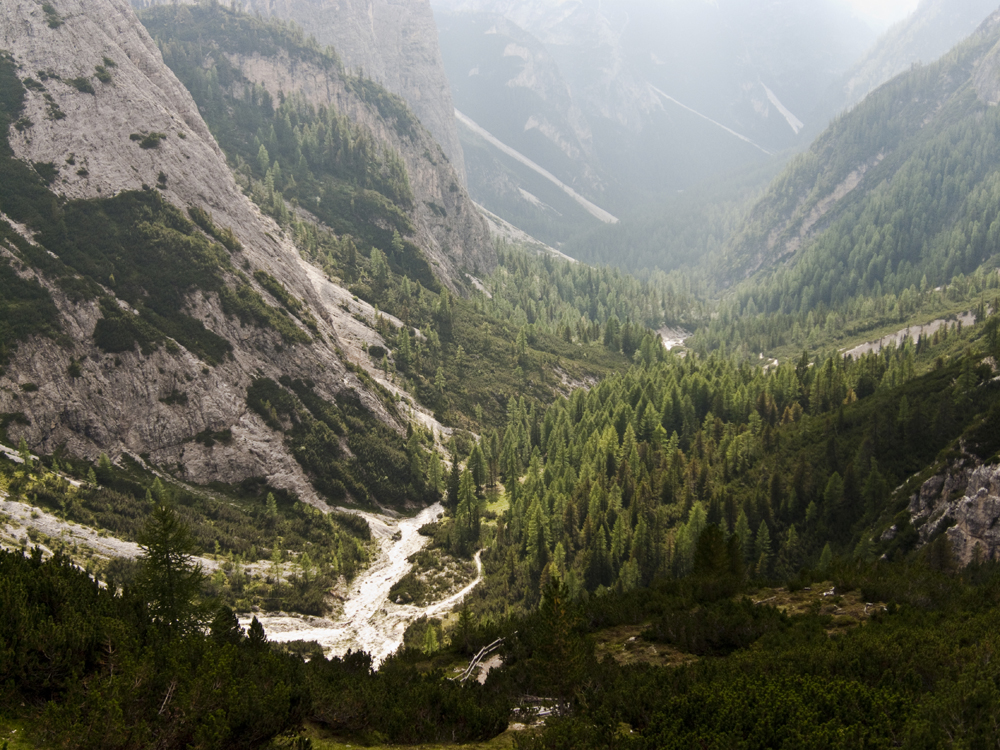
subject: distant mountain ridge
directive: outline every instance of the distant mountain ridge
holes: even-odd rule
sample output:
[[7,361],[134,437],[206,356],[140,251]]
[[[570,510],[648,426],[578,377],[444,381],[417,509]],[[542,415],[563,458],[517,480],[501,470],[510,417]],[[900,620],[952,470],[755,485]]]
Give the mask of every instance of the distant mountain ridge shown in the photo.
[[873,90],[916,63],[930,64],[944,54],[974,31],[999,6],[995,0],[921,0],[917,8],[906,18],[896,24],[883,34],[864,57],[848,72],[831,105],[838,111],[855,105]]
[[[836,3],[821,2],[807,7],[787,2],[656,3],[630,2],[603,4],[576,0],[557,4],[519,0],[434,0],[443,55],[458,109],[486,130],[616,216],[652,196],[682,189],[739,165],[759,163],[772,154],[804,143],[825,90],[862,54],[872,36]],[[541,229],[545,240],[556,243],[595,223],[549,192],[538,193],[529,174],[464,133],[471,192],[476,201],[526,229]]]

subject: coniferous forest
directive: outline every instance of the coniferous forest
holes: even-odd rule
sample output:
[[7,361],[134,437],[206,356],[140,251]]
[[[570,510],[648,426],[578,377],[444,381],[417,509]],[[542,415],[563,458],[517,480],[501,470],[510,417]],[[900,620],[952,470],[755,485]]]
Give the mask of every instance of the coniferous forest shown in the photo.
[[[566,244],[582,262],[496,238],[494,269],[465,268],[462,280],[444,279],[417,242],[415,191],[403,157],[364,123],[294,93],[277,97],[240,67],[239,59],[271,58],[324,71],[405,141],[423,128],[406,104],[289,24],[210,3],[151,7],[139,15],[167,66],[190,93],[242,190],[318,273],[373,309],[381,346],[364,346],[371,367],[345,363],[370,399],[345,390],[331,397],[312,379],[257,371],[239,401],[244,413],[267,427],[317,493],[313,504],[263,478],[200,485],[144,456],[88,459],[65,447],[34,452],[17,430],[29,424],[24,412],[0,412],[0,748],[310,748],[434,744],[495,748],[995,748],[1000,731],[1000,541],[992,529],[1000,514],[1000,277],[997,272],[997,108],[976,95],[1000,33],[987,26],[936,63],[915,67],[877,90],[783,168],[736,176]],[[316,311],[270,272],[238,260],[241,241],[204,208],[172,206],[162,185],[91,199],[61,199],[42,165],[17,159],[8,133],[26,130],[25,97],[39,84],[5,55],[0,58],[0,366],[8,369],[33,338],[65,343],[74,333],[60,317],[68,299],[92,305],[93,345],[109,358],[184,350],[205,374],[236,357],[234,344],[193,317],[189,295],[213,295],[231,326],[274,334],[279,356],[324,339]],[[444,598],[430,574],[443,569],[449,595],[478,579],[453,611],[411,619],[399,649],[381,662],[360,650],[329,658],[316,641],[270,641],[257,614],[336,619],[352,583],[365,573],[385,543],[360,513],[413,514],[437,503],[443,510],[418,530],[424,544],[386,602],[425,605]],[[86,529],[121,552],[102,556],[58,529]],[[227,448],[240,438],[228,429],[200,431],[190,443]],[[461,678],[467,664],[487,654],[495,660],[479,680]],[[186,409],[189,397],[177,388],[157,400],[172,409]],[[667,349],[664,331],[682,331],[683,345]],[[21,378],[18,399],[45,385]],[[82,378],[82,362],[70,358],[65,377]],[[64,22],[46,3],[49,27]],[[898,331],[892,341],[854,348]]]

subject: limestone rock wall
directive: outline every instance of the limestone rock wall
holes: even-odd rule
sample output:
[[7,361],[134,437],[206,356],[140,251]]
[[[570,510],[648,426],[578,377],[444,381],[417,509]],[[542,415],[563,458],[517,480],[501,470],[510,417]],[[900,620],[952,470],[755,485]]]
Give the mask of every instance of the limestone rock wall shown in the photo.
[[957,561],[962,565],[967,565],[975,558],[977,546],[983,560],[994,560],[1000,557],[1000,466],[979,465],[954,467],[946,474],[935,475],[926,481],[918,492],[910,498],[909,509],[912,524],[919,525],[921,545],[942,531],[947,534]]
[[[465,185],[465,168],[450,89],[441,58],[437,31],[429,0],[238,0],[237,6],[245,10],[295,21],[323,45],[334,47],[346,67],[382,84],[385,88],[403,98],[442,148],[455,171],[460,184]],[[132,0],[137,8],[174,0]]]
[[[168,177],[163,196],[182,210],[195,205],[211,212],[217,225],[231,227],[245,249],[233,255],[233,263],[248,272],[265,269],[310,307],[323,334],[308,344],[287,345],[275,331],[242,325],[224,314],[215,294],[194,293],[185,301],[185,311],[233,344],[233,356],[211,369],[184,348],[173,354],[163,347],[146,356],[134,351],[110,356],[94,346],[93,330],[101,314],[95,301],[75,302],[33,269],[15,264],[22,276],[36,278],[49,290],[61,314],[65,339],[36,338],[21,343],[0,378],[0,412],[25,414],[29,425],[12,424],[7,433],[16,440],[23,436],[33,448],[49,453],[61,445],[74,454],[95,459],[103,451],[115,459],[126,453],[145,459],[187,480],[202,483],[260,477],[315,504],[323,504],[280,436],[246,407],[246,389],[255,377],[312,378],[320,395],[330,400],[345,387],[356,391],[363,402],[387,423],[395,424],[389,413],[347,368],[338,355],[337,313],[324,304],[326,279],[310,273],[282,231],[242,194],[189,94],[164,64],[156,47],[125,0],[59,0],[55,5],[62,23],[52,29],[40,4],[29,0],[0,0],[0,48],[14,55],[22,80],[47,70],[59,77],[46,79],[44,90],[28,89],[25,115],[35,124],[20,133],[11,128],[9,141],[17,157],[32,162],[52,162],[61,168],[51,188],[66,199],[103,197],[156,184],[160,171]],[[231,430],[234,440],[207,447],[194,439],[198,432]],[[154,132],[167,134],[158,148],[142,150],[129,135]],[[111,82],[100,83],[93,77],[105,58],[114,61]],[[82,92],[67,82],[77,77],[92,80],[94,93]],[[48,119],[46,93],[66,117]],[[166,398],[175,390],[184,392],[188,403],[179,405]],[[71,358],[81,362],[79,378],[67,373]],[[13,251],[0,242],[0,256],[13,257]]]
[[487,223],[468,195],[438,144],[425,129],[410,136],[402,135],[382,119],[375,108],[363,101],[350,90],[342,76],[309,63],[289,60],[285,53],[273,57],[249,56],[230,56],[230,60],[249,80],[262,85],[277,99],[280,93],[300,92],[316,106],[331,106],[370,131],[377,141],[387,145],[403,157],[414,197],[413,222],[416,229],[416,243],[426,255],[439,278],[455,291],[465,285],[464,270],[476,274],[486,274],[496,266],[496,258]]

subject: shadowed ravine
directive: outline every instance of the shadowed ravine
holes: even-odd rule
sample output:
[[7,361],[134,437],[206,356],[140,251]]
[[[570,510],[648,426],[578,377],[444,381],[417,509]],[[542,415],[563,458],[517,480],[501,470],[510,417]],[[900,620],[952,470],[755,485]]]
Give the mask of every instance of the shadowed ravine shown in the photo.
[[[480,557],[476,554],[477,578],[460,591],[444,600],[424,607],[391,603],[388,598],[389,591],[395,583],[408,573],[412,566],[406,559],[431,541],[417,532],[421,526],[434,520],[444,511],[440,503],[427,508],[413,518],[393,519],[383,516],[363,513],[359,514],[366,518],[379,545],[379,552],[369,568],[354,581],[338,619],[319,619],[290,615],[257,616],[271,641],[282,642],[302,640],[319,642],[327,656],[340,656],[351,650],[369,652],[377,665],[401,645],[406,627],[421,616],[437,616],[447,612],[479,583],[481,576]],[[248,625],[251,618],[242,616],[240,624]]]

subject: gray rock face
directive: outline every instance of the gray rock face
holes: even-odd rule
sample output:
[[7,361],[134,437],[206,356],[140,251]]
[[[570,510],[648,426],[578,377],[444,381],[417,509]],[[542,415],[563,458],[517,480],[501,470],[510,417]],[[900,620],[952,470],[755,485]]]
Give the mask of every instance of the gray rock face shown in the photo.
[[1000,555],[1000,466],[954,467],[947,475],[937,475],[927,480],[918,492],[911,497],[909,508],[912,523],[924,522],[919,529],[921,544],[926,543],[944,528],[957,561],[962,565],[967,565],[979,554],[983,560],[996,560]]
[[332,106],[355,122],[364,125],[378,141],[398,152],[405,162],[415,204],[412,216],[417,230],[416,241],[430,261],[438,277],[454,290],[463,283],[463,268],[472,273],[488,273],[496,266],[496,258],[487,223],[458,181],[458,177],[439,146],[427,131],[422,130],[411,137],[402,136],[379,117],[377,111],[352,92],[342,75],[307,62],[291,61],[283,53],[274,57],[248,56],[232,56],[229,61],[250,80],[262,85],[277,99],[281,93],[300,92],[315,106]]
[[922,0],[910,16],[889,29],[845,77],[843,84],[837,90],[838,99],[832,103],[833,111],[851,107],[880,85],[917,63],[927,64],[934,61],[974,31],[997,7],[995,0]]
[[[48,79],[45,89],[66,117],[49,120],[43,91],[28,90],[25,113],[35,124],[21,133],[10,130],[10,142],[17,158],[35,162],[52,162],[62,168],[51,188],[66,199],[104,197],[156,183],[160,171],[169,177],[163,196],[178,207],[198,206],[211,212],[217,225],[231,227],[244,247],[232,260],[247,271],[265,269],[312,309],[322,335],[308,344],[287,345],[276,331],[247,326],[224,314],[216,294],[194,293],[185,300],[184,311],[233,344],[232,357],[211,369],[182,347],[172,353],[164,346],[145,356],[136,350],[112,356],[95,347],[92,333],[101,314],[95,301],[75,302],[34,269],[21,267],[21,276],[36,278],[48,289],[62,317],[64,341],[36,337],[20,344],[0,379],[0,412],[25,414],[29,425],[12,425],[7,434],[47,453],[62,445],[71,453],[93,459],[105,451],[114,459],[125,453],[141,457],[189,481],[203,483],[261,477],[321,507],[323,503],[278,434],[246,407],[246,389],[255,377],[313,379],[317,393],[328,400],[344,389],[352,389],[373,412],[392,425],[391,415],[340,360],[337,316],[322,300],[330,296],[321,275],[309,273],[293,245],[241,192],[189,94],[163,63],[158,51],[126,0],[59,0],[60,26],[51,29],[40,4],[27,0],[0,0],[0,48],[12,53],[23,78],[48,70],[60,77]],[[208,447],[193,440],[199,432],[231,429],[233,440]],[[166,133],[159,148],[143,150],[130,138],[131,133]],[[100,83],[92,76],[105,57],[115,62],[111,82]],[[64,82],[78,77],[93,80],[93,95]],[[74,378],[66,371],[71,357],[81,363],[82,374]],[[86,175],[64,166],[71,153]],[[187,404],[171,403],[174,390],[186,395]],[[0,256],[13,257],[12,251],[0,242]],[[262,288],[257,288],[267,301],[276,304]],[[37,390],[19,388],[26,383],[36,384]]]
[[[463,271],[487,273],[494,268],[497,260],[487,224],[465,190],[465,169],[454,116],[454,109],[437,42],[437,32],[428,2],[392,0],[240,0],[237,5],[248,11],[294,20],[324,45],[332,45],[346,67],[362,72],[405,100],[427,130],[410,139],[401,137],[374,112],[350,92],[341,75],[279,56],[264,59],[254,55],[231,60],[250,79],[265,86],[272,93],[302,91],[314,105],[332,105],[358,123],[365,125],[378,140],[404,157],[415,201],[414,223],[417,228],[417,243],[428,257],[440,279],[454,291],[465,285]],[[134,8],[165,4],[168,0],[131,0]],[[195,4],[198,0],[172,0],[181,4]]]
[[[295,21],[323,45],[333,46],[347,68],[358,71],[403,98],[444,150],[463,186],[465,182],[464,157],[459,139],[450,89],[441,59],[437,30],[428,0],[238,0],[236,7]],[[162,3],[166,0],[132,0],[137,8]]]

